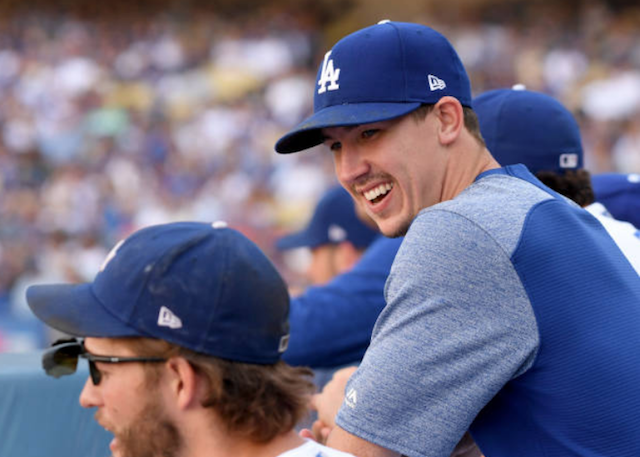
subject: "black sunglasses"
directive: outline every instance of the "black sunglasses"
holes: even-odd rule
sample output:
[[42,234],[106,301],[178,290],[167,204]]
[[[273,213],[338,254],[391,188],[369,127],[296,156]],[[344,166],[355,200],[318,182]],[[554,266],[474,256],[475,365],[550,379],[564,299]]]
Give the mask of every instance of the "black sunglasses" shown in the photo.
[[75,373],[79,356],[88,360],[90,376],[94,385],[99,385],[102,375],[94,362],[109,363],[128,363],[132,362],[151,363],[164,362],[168,359],[157,357],[135,357],[103,356],[91,354],[86,351],[84,347],[84,342],[76,339],[63,339],[53,343],[51,348],[45,351],[42,357],[42,365],[47,375],[57,378]]

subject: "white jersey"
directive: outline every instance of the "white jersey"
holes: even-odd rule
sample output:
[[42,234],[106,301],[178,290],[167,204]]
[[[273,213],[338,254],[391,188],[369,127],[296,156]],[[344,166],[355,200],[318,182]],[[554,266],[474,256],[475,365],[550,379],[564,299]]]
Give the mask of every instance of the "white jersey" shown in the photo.
[[333,449],[329,448],[311,440],[307,440],[304,444],[279,455],[278,457],[354,457],[353,455]]
[[640,230],[630,223],[617,220],[613,218],[604,205],[598,203],[594,203],[584,208],[590,213],[598,219],[640,276]]

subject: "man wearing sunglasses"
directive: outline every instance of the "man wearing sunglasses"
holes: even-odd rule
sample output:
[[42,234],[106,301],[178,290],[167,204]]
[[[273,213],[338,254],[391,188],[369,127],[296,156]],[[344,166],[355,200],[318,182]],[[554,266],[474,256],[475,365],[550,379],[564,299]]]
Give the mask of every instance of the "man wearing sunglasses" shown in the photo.
[[289,300],[285,284],[264,254],[247,238],[219,223],[211,224],[183,222],[154,226],[136,232],[112,249],[92,283],[76,285],[63,284],[31,286],[27,292],[27,300],[34,313],[50,326],[75,337],[55,343],[43,356],[43,367],[48,374],[57,377],[75,372],[79,358],[88,360],[90,375],[80,396],[81,406],[97,409],[96,421],[115,436],[109,446],[114,457],[202,457],[229,456],[344,457],[348,455],[300,438],[294,430],[296,423],[306,415],[308,401],[313,389],[308,369],[289,367],[279,359],[287,345]]

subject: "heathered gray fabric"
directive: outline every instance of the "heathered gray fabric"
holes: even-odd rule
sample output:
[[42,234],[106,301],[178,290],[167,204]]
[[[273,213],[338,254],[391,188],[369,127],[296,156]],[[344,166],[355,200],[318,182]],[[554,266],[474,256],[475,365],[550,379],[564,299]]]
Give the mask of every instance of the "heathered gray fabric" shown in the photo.
[[351,379],[346,389],[347,397],[337,418],[338,425],[361,438],[411,457],[447,457],[483,406],[511,379],[526,371],[534,361],[539,342],[538,331],[534,313],[510,258],[516,248],[525,219],[532,206],[553,197],[538,188],[519,179],[503,175],[490,175],[481,178],[454,199],[423,210],[414,221],[396,257],[385,291],[387,303],[376,324],[370,346],[359,369]]

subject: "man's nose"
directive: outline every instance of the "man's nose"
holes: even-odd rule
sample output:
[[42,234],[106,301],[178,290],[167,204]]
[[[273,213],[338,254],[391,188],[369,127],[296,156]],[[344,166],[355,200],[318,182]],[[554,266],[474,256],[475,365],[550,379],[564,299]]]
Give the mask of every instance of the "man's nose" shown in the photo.
[[90,377],[87,377],[85,384],[79,398],[80,405],[85,408],[90,408],[100,406],[100,396],[98,391],[98,387],[93,384]]
[[336,174],[340,182],[345,186],[349,186],[355,182],[369,171],[369,163],[365,160],[361,149],[355,146],[343,146],[342,150],[339,155],[335,156],[335,160]]

